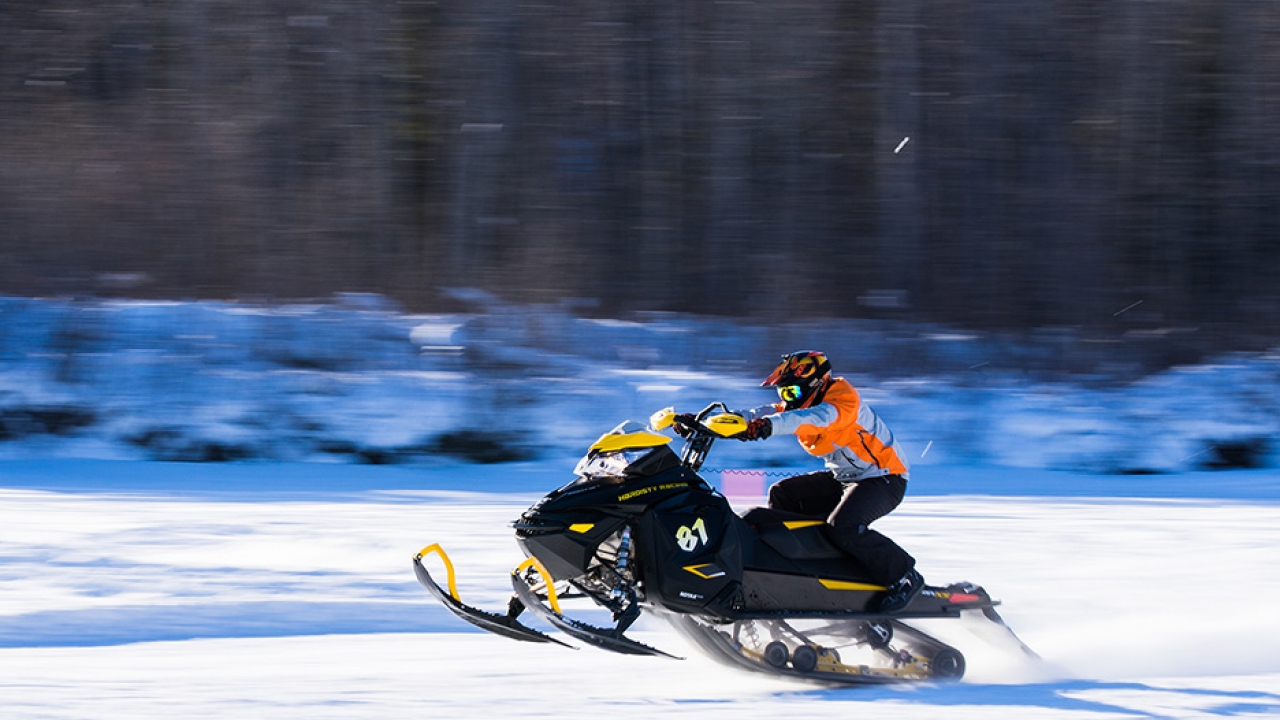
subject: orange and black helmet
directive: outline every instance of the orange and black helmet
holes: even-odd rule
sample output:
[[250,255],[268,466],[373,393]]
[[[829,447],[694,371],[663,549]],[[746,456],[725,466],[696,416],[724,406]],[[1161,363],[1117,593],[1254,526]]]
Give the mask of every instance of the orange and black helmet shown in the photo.
[[779,394],[787,410],[807,408],[820,401],[830,381],[831,371],[831,364],[823,353],[811,351],[803,351],[784,355],[782,361],[764,381],[761,386],[776,386]]

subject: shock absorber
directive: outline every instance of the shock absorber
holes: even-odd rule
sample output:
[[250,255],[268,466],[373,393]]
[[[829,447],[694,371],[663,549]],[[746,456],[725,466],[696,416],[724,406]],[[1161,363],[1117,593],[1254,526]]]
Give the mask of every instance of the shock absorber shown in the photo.
[[631,529],[629,525],[623,528],[621,532],[615,567],[618,579],[618,583],[611,592],[612,598],[616,600],[621,600],[628,595],[627,582],[625,576],[628,571],[631,540]]
[[620,635],[624,631],[640,616],[641,608],[638,602],[635,588],[628,579],[630,558],[631,530],[630,526],[624,526],[620,536],[615,568],[618,578],[618,582],[611,592],[610,605],[617,625],[613,632]]

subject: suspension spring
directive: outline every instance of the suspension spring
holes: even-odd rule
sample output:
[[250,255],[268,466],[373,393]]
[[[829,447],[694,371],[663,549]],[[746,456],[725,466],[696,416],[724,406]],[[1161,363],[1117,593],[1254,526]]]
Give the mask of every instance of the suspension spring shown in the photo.
[[626,577],[628,570],[631,540],[631,526],[624,526],[620,537],[615,566],[618,579],[618,583],[611,592],[613,599],[622,599],[626,594]]

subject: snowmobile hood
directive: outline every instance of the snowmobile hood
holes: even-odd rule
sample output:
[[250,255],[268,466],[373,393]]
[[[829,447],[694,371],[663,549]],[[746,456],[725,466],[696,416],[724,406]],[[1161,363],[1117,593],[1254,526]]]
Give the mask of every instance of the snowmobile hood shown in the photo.
[[589,449],[589,453],[603,453],[627,450],[657,447],[671,443],[671,438],[647,431],[644,427],[634,422],[628,421],[620,425],[613,430],[601,436]]

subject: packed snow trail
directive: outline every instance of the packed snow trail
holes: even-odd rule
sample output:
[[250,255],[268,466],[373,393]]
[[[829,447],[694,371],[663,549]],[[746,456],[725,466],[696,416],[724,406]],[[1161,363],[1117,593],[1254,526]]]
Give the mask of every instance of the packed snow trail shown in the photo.
[[[211,484],[170,493],[131,486],[131,477],[147,474],[131,463],[83,465],[75,488],[33,490],[62,484],[55,466],[43,483],[33,465],[24,466],[19,488],[0,489],[0,581],[0,707],[12,718],[281,717],[487,717],[502,710],[536,718],[615,710],[636,717],[741,717],[768,714],[884,714],[887,702],[901,718],[974,717],[992,718],[1239,717],[1280,714],[1280,620],[1271,609],[1280,593],[1280,515],[1276,502],[1191,498],[911,495],[881,528],[912,549],[927,577],[978,579],[1003,601],[1001,614],[1046,661],[1032,667],[971,637],[947,638],[965,649],[969,670],[961,684],[843,691],[737,674],[688,651],[688,661],[623,657],[592,650],[520,644],[474,631],[434,603],[412,577],[410,557],[429,542],[446,543],[457,567],[460,594],[478,606],[503,606],[510,592],[508,571],[521,559],[507,524],[539,494],[527,490],[467,492],[472,476],[407,471],[356,469],[349,490],[342,489],[341,468],[324,469],[321,489],[308,482],[305,466],[225,465],[198,470]],[[657,622],[637,626],[636,638],[665,648],[682,649],[681,638]],[[1221,605],[1224,583],[1232,590],[1230,611],[1203,613]]]

